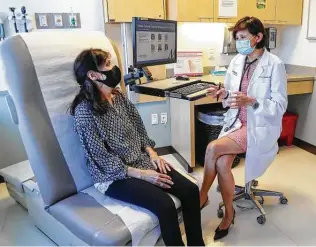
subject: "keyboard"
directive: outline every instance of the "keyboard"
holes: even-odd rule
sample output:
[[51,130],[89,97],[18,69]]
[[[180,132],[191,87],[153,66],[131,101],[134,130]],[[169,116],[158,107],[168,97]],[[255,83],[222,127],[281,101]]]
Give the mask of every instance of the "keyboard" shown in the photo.
[[210,83],[204,82],[199,82],[186,86],[184,86],[182,87],[171,91],[170,93],[179,94],[185,96],[189,96],[187,95],[193,94],[200,91],[208,89],[211,85]]

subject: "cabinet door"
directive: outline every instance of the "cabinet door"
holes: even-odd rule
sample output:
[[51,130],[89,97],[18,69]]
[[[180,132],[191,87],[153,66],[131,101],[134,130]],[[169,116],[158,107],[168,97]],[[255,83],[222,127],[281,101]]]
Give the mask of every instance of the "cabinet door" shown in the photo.
[[273,23],[275,22],[276,14],[276,0],[247,0],[247,9],[246,13],[247,15],[252,16],[259,18],[262,22],[269,23]]
[[276,7],[276,19],[277,23],[281,24],[294,25],[301,25],[302,21],[303,4],[303,0],[291,0],[291,1],[289,5],[289,0],[277,0]]
[[219,0],[215,0],[214,4],[214,8],[215,22],[233,23],[235,23],[240,19],[247,15],[247,0],[238,0],[237,15],[237,17],[233,17],[229,18],[225,17],[220,17],[219,14]]
[[164,6],[164,0],[150,0],[150,4],[148,0],[105,0],[105,5],[106,3],[108,8],[107,13],[109,22],[131,22],[133,17],[143,17],[159,19],[165,19],[164,11],[165,13]]
[[177,11],[177,21],[184,22],[192,22],[209,21],[213,21],[214,15],[214,9],[213,2],[215,0],[194,0],[196,1],[190,0],[177,0],[177,7],[176,5]]

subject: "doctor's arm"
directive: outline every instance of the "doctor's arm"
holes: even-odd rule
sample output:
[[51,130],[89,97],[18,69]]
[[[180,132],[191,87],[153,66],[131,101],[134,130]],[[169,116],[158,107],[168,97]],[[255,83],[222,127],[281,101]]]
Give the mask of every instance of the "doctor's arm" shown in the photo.
[[271,79],[271,97],[268,99],[256,98],[256,100],[259,104],[258,108],[254,110],[254,114],[269,118],[269,117],[273,118],[277,117],[282,117],[285,112],[287,108],[288,103],[287,94],[287,78],[284,64],[282,62],[277,64],[273,68]]

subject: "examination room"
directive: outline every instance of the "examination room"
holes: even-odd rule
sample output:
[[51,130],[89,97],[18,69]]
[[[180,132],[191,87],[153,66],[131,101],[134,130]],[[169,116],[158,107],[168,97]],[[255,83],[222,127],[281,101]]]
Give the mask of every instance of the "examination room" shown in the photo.
[[316,246],[316,130],[316,0],[27,0],[0,0],[0,245],[9,246]]

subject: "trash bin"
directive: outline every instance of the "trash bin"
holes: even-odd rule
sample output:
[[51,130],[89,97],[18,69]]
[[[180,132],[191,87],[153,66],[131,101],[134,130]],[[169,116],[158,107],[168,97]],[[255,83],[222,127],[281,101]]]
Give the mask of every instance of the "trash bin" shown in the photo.
[[[208,144],[212,141],[217,139],[223,127],[224,121],[224,115],[227,111],[220,107],[219,107],[214,109],[206,108],[199,108],[197,112],[196,121],[196,129],[195,127],[196,133],[195,141],[196,151],[196,160],[200,165],[204,166],[204,161],[206,149]],[[240,157],[237,155],[233,163],[233,167],[236,167],[240,161]]]
[[286,142],[287,146],[291,146],[293,143],[295,132],[298,115],[290,112],[286,112],[283,117],[282,122],[282,131],[280,136],[280,140],[286,140]]

